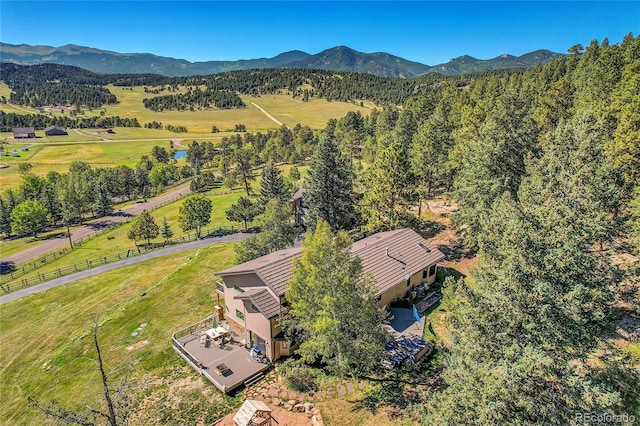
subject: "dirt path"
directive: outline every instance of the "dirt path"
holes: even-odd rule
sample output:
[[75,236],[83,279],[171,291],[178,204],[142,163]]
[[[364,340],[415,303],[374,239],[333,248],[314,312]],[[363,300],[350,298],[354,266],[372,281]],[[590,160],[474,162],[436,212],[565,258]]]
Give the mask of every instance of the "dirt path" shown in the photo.
[[257,108],[272,121],[280,126],[281,126],[284,124],[278,120],[260,106],[253,102],[250,103]]
[[[139,214],[144,210],[149,210],[154,208],[161,204],[175,199],[183,195],[191,192],[189,184],[185,184],[172,191],[142,203],[136,203],[124,207],[113,215],[104,217],[97,221],[77,228],[72,231],[71,236],[73,241],[92,234],[105,227],[125,221],[131,217]],[[29,248],[2,258],[2,262],[13,262],[15,266],[25,263],[68,245],[68,239],[66,235],[63,235],[59,238],[54,238],[44,241]]]

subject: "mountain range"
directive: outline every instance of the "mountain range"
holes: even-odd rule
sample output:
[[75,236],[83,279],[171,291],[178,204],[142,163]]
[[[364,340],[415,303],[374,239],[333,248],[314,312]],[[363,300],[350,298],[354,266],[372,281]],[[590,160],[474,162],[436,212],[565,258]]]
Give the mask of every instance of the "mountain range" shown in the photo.
[[545,64],[561,54],[545,50],[538,50],[518,57],[505,54],[492,59],[482,60],[465,55],[451,60],[447,63],[431,66],[411,61],[386,53],[362,53],[344,46],[333,47],[314,55],[297,50],[282,53],[274,57],[244,60],[192,62],[186,60],[159,56],[147,53],[122,53],[69,44],[59,47],[26,44],[14,45],[0,42],[0,61],[25,65],[51,63],[75,66],[99,73],[143,74],[147,73],[174,76],[207,75],[230,71],[260,68],[308,68],[365,73],[388,77],[412,78],[431,72],[435,72],[448,75],[455,75],[484,70],[533,66],[538,62]]

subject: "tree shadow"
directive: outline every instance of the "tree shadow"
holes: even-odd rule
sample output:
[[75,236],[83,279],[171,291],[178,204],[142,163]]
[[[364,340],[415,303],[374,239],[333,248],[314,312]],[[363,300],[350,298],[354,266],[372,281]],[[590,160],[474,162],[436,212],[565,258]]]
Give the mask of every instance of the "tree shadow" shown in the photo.
[[421,235],[425,238],[431,238],[435,237],[438,233],[446,229],[445,225],[437,221],[425,220],[409,214],[405,214],[401,219],[402,223],[406,226],[412,229]]
[[429,361],[425,360],[415,364],[401,366],[381,377],[367,377],[367,379],[375,383],[375,388],[362,399],[355,401],[351,401],[354,405],[352,411],[366,410],[375,415],[381,409],[385,409],[390,418],[406,417],[407,410],[411,405],[423,402],[422,391],[435,391],[441,389],[443,383],[441,377],[442,367],[434,365],[432,357]]
[[0,274],[8,274],[12,272],[16,269],[16,264],[12,261],[0,261]]

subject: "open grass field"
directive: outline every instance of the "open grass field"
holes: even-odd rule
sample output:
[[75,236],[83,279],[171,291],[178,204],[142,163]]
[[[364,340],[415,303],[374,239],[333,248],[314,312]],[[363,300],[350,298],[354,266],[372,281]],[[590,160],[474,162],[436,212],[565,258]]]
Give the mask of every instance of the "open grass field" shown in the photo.
[[[233,399],[222,395],[177,357],[171,346],[170,336],[175,331],[212,314],[215,303],[213,271],[232,266],[233,252],[231,245],[225,244],[196,249],[169,257],[151,260],[80,281],[1,306],[0,336],[2,341],[0,356],[0,392],[3,401],[0,416],[0,424],[44,424],[48,421],[37,411],[28,405],[27,397],[32,396],[45,403],[54,398],[67,407],[83,409],[87,403],[100,408],[100,377],[94,369],[90,314],[100,314],[99,338],[105,363],[110,370],[126,358],[134,363],[133,381],[139,388],[135,392],[139,405],[150,418],[146,422],[139,418],[136,424],[165,424],[170,419],[173,424],[210,424],[237,402]],[[176,408],[182,397],[189,401],[188,407]],[[131,336],[138,329],[139,335]],[[142,323],[147,326],[139,330]]]
[[[84,113],[88,116],[104,114],[125,117],[137,117],[141,124],[153,121],[188,127],[189,133],[178,133],[162,130],[139,128],[115,128],[115,133],[111,134],[95,129],[81,129],[69,131],[67,136],[46,137],[43,130],[36,131],[37,139],[29,141],[30,151],[26,153],[20,151],[23,143],[14,144],[10,132],[0,133],[0,140],[11,141],[6,147],[10,150],[17,149],[20,158],[2,157],[0,163],[9,164],[8,168],[0,169],[0,183],[3,188],[18,188],[20,177],[15,166],[21,162],[27,161],[33,165],[32,173],[43,176],[49,171],[66,172],[70,163],[74,160],[84,161],[95,167],[105,167],[124,164],[134,166],[141,155],[150,153],[154,145],[167,146],[171,139],[186,145],[193,140],[209,140],[215,143],[225,136],[232,135],[231,129],[237,124],[244,124],[249,132],[262,131],[279,126],[253,104],[257,104],[279,121],[289,126],[300,123],[315,129],[323,128],[330,118],[340,118],[350,111],[361,111],[366,116],[374,105],[361,106],[344,102],[328,102],[322,99],[313,99],[308,102],[293,98],[287,93],[257,97],[242,97],[248,107],[241,109],[228,110],[176,111],[154,112],[143,108],[142,99],[158,95],[145,93],[143,87],[135,87],[131,90],[125,90],[121,87],[109,86],[109,90],[118,97],[120,103]],[[0,108],[6,112],[27,113],[37,113],[36,109],[3,104]],[[8,98],[11,90],[4,83],[0,83],[0,94]],[[213,124],[220,129],[221,133],[211,134]],[[60,115],[60,111],[50,113]]]

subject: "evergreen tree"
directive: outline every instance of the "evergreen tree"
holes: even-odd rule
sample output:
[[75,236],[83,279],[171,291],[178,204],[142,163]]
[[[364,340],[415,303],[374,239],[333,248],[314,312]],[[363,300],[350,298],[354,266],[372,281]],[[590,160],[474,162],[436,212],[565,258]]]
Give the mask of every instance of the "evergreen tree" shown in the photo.
[[373,164],[366,172],[364,177],[366,190],[360,204],[360,210],[364,221],[366,230],[387,230],[394,229],[404,222],[415,199],[415,179],[411,170],[411,166],[407,148],[398,142],[393,142],[381,151]]
[[174,234],[166,218],[164,215],[163,219],[162,226],[160,230],[160,234],[165,240],[165,241],[170,239]]
[[4,234],[8,238],[11,234],[11,210],[9,204],[4,197],[0,197],[0,233]]
[[362,266],[358,258],[352,259],[350,254],[351,240],[343,230],[334,238],[329,225],[320,218],[314,231],[310,231],[305,238],[302,258],[294,259],[293,274],[286,296],[291,308],[281,323],[287,335],[301,337],[300,345],[296,352],[305,362],[312,363],[320,361],[339,376],[358,375],[378,368],[386,341],[384,323],[386,316],[384,309],[376,306],[375,291],[371,281],[362,276]]
[[261,232],[257,235],[248,238],[235,245],[236,257],[238,262],[244,262],[293,245],[298,234],[298,232],[292,222],[292,213],[289,205],[280,204],[277,199],[272,199],[267,204],[260,221]]
[[107,216],[113,213],[113,202],[110,194],[107,187],[107,184],[104,180],[100,179],[96,181],[94,186],[95,190],[95,203],[94,210],[96,215],[100,217],[103,216]]
[[255,177],[252,171],[252,161],[253,155],[250,149],[245,147],[237,149],[234,156],[236,161],[236,172],[240,177],[244,186],[248,198],[253,192],[250,181],[255,181]]
[[268,162],[264,168],[261,175],[260,193],[258,195],[258,201],[260,205],[265,205],[272,199],[277,199],[279,203],[283,203],[288,199],[290,195],[285,185],[285,183],[280,171],[273,163]]
[[259,205],[253,202],[247,197],[241,197],[236,204],[233,204],[229,209],[224,212],[228,220],[234,222],[243,222],[245,231],[248,229],[248,222],[250,222],[261,213],[261,209]]
[[350,160],[344,156],[334,143],[333,133],[326,133],[312,156],[308,176],[305,180],[304,204],[308,207],[305,221],[308,226],[313,228],[316,222],[321,219],[327,222],[333,230],[346,229],[353,225],[355,217],[355,211],[351,193],[353,189],[353,172]]
[[600,336],[611,319],[612,288],[620,281],[620,275],[605,254],[593,249],[595,243],[615,238],[619,226],[611,209],[614,203],[608,175],[601,171],[603,160],[581,121],[560,128],[540,159],[532,163],[515,199],[507,192],[492,205],[492,214],[483,216],[479,234],[479,244],[482,261],[473,286],[451,282],[444,296],[455,299],[456,309],[448,315],[452,346],[446,364],[444,376],[449,386],[430,401],[432,409],[427,421],[434,424],[572,423],[576,412],[615,412],[621,399],[631,396],[624,383],[617,381],[615,375],[600,373],[597,363],[586,362],[601,345]]
[[460,211],[452,218],[458,227],[466,225],[470,228],[465,242],[470,246],[475,246],[480,217],[489,213],[493,202],[506,192],[510,194],[512,198],[516,198],[520,182],[526,173],[525,160],[529,157],[537,155],[538,149],[537,141],[538,129],[532,117],[530,107],[531,103],[526,96],[508,91],[497,98],[492,108],[488,111],[484,122],[469,121],[469,129],[463,129],[458,133],[461,165],[455,183],[456,189],[455,196],[460,206]]

